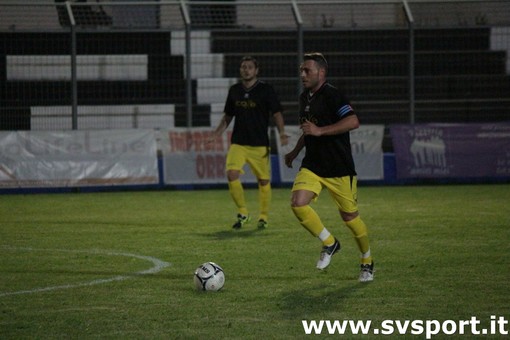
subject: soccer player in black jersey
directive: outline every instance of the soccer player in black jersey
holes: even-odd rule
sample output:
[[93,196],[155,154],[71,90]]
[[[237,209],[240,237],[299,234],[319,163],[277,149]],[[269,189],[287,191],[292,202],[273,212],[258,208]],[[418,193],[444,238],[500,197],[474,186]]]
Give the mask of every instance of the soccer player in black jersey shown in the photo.
[[282,108],[279,98],[271,85],[259,80],[258,75],[259,70],[257,60],[251,56],[242,57],[240,68],[240,82],[230,87],[226,101],[222,119],[211,138],[216,138],[222,134],[234,119],[234,125],[231,140],[231,145],[227,154],[226,167],[229,191],[238,211],[236,220],[232,227],[237,230],[250,220],[250,216],[245,200],[244,192],[240,177],[243,172],[243,167],[247,162],[258,181],[260,210],[257,227],[264,230],[268,225],[269,208],[271,197],[270,174],[270,146],[268,132],[269,122],[271,115],[279,132],[281,145],[287,145],[288,137],[284,131],[284,122],[282,114]]
[[343,221],[352,232],[361,254],[361,269],[359,281],[366,282],[373,280],[373,264],[366,225],[359,216],[357,201],[357,178],[351,150],[349,131],[359,127],[359,121],[349,102],[339,90],[326,81],[328,66],[326,59],[319,53],[304,54],[304,60],[300,67],[300,74],[304,90],[299,99],[299,117],[302,134],[294,149],[285,156],[286,165],[290,167],[302,148],[306,148],[305,156],[294,182],[292,190],[291,208],[303,227],[322,241],[323,247],[316,267],[323,270],[330,264],[331,258],[340,248],[340,243],[323,225],[320,218],[310,204],[318,198],[323,187],[330,192]]

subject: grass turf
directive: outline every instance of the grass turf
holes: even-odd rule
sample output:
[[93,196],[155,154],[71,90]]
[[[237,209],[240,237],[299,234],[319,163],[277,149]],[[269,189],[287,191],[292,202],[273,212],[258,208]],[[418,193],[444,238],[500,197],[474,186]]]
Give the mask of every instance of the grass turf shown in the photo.
[[[313,206],[322,218],[324,223],[341,241],[343,247],[326,271],[320,272],[314,268],[322,245],[298,224],[289,207],[290,192],[288,188],[274,189],[269,229],[261,231],[256,230],[257,190],[246,190],[247,201],[255,218],[240,231],[231,230],[235,209],[226,190],[125,192],[73,194],[0,195],[0,338],[146,338],[287,339],[306,338],[301,320],[371,320],[376,326],[384,320],[467,320],[475,315],[487,329],[491,315],[509,317],[510,245],[510,185],[491,185],[413,186],[399,187],[359,187],[360,212],[369,229],[376,269],[375,281],[368,284],[358,283],[358,253],[349,230],[342,224],[326,191]],[[193,271],[204,261],[216,261],[226,272],[225,288],[217,293],[203,293],[193,290]],[[154,266],[149,259],[141,256],[149,256],[171,264],[152,274],[136,274]]]

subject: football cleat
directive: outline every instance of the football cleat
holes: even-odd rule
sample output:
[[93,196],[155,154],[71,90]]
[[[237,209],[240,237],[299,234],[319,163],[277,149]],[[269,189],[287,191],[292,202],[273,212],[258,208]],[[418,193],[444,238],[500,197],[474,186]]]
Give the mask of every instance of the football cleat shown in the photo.
[[263,219],[259,219],[259,220],[257,224],[257,228],[260,229],[266,229],[268,226],[268,222]]
[[322,250],[320,255],[320,259],[318,260],[317,265],[316,267],[321,270],[325,269],[330,263],[331,259],[331,258],[334,254],[340,250],[341,246],[339,241],[335,238],[335,241],[333,245],[329,246],[324,246]]
[[373,261],[369,264],[361,264],[361,268],[359,277],[359,281],[362,282],[369,282],[373,281],[374,277],[374,263]]
[[233,229],[239,229],[246,223],[250,221],[250,217],[249,215],[245,216],[241,214],[238,214],[237,216],[237,220],[232,226]]

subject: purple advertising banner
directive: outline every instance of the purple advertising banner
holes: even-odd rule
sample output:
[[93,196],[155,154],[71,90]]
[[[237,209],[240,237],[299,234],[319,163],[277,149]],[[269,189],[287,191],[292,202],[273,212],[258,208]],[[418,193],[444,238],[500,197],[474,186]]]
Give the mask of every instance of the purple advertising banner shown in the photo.
[[397,125],[391,126],[390,130],[394,148],[398,178],[406,179],[411,178],[440,178],[463,177],[471,178],[488,177],[510,177],[510,122],[503,123],[467,124],[431,124]]

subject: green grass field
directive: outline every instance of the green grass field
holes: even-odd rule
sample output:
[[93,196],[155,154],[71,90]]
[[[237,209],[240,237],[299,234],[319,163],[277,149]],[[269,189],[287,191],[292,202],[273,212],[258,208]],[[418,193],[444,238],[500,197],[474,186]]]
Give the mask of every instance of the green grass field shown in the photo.
[[[270,228],[259,232],[254,221],[238,232],[231,230],[235,209],[226,190],[125,192],[64,194],[0,195],[0,339],[38,338],[179,339],[284,339],[307,338],[301,320],[370,320],[377,326],[384,320],[467,320],[475,315],[487,329],[491,315],[510,317],[510,245],[510,185],[496,185],[471,185],[380,187],[359,187],[360,212],[369,228],[376,268],[375,282],[367,284],[358,283],[358,253],[350,232],[340,222],[329,195],[325,191],[314,206],[328,228],[341,240],[343,248],[333,259],[328,271],[320,272],[314,268],[322,245],[300,226],[289,208],[290,189],[274,189]],[[215,294],[194,291],[193,272],[204,261],[216,261],[226,272],[225,288]],[[257,190],[245,191],[252,213],[257,215]],[[469,335],[436,335],[434,339],[473,338]],[[344,339],[367,338],[360,335],[347,335]],[[408,334],[399,338],[425,338]]]

